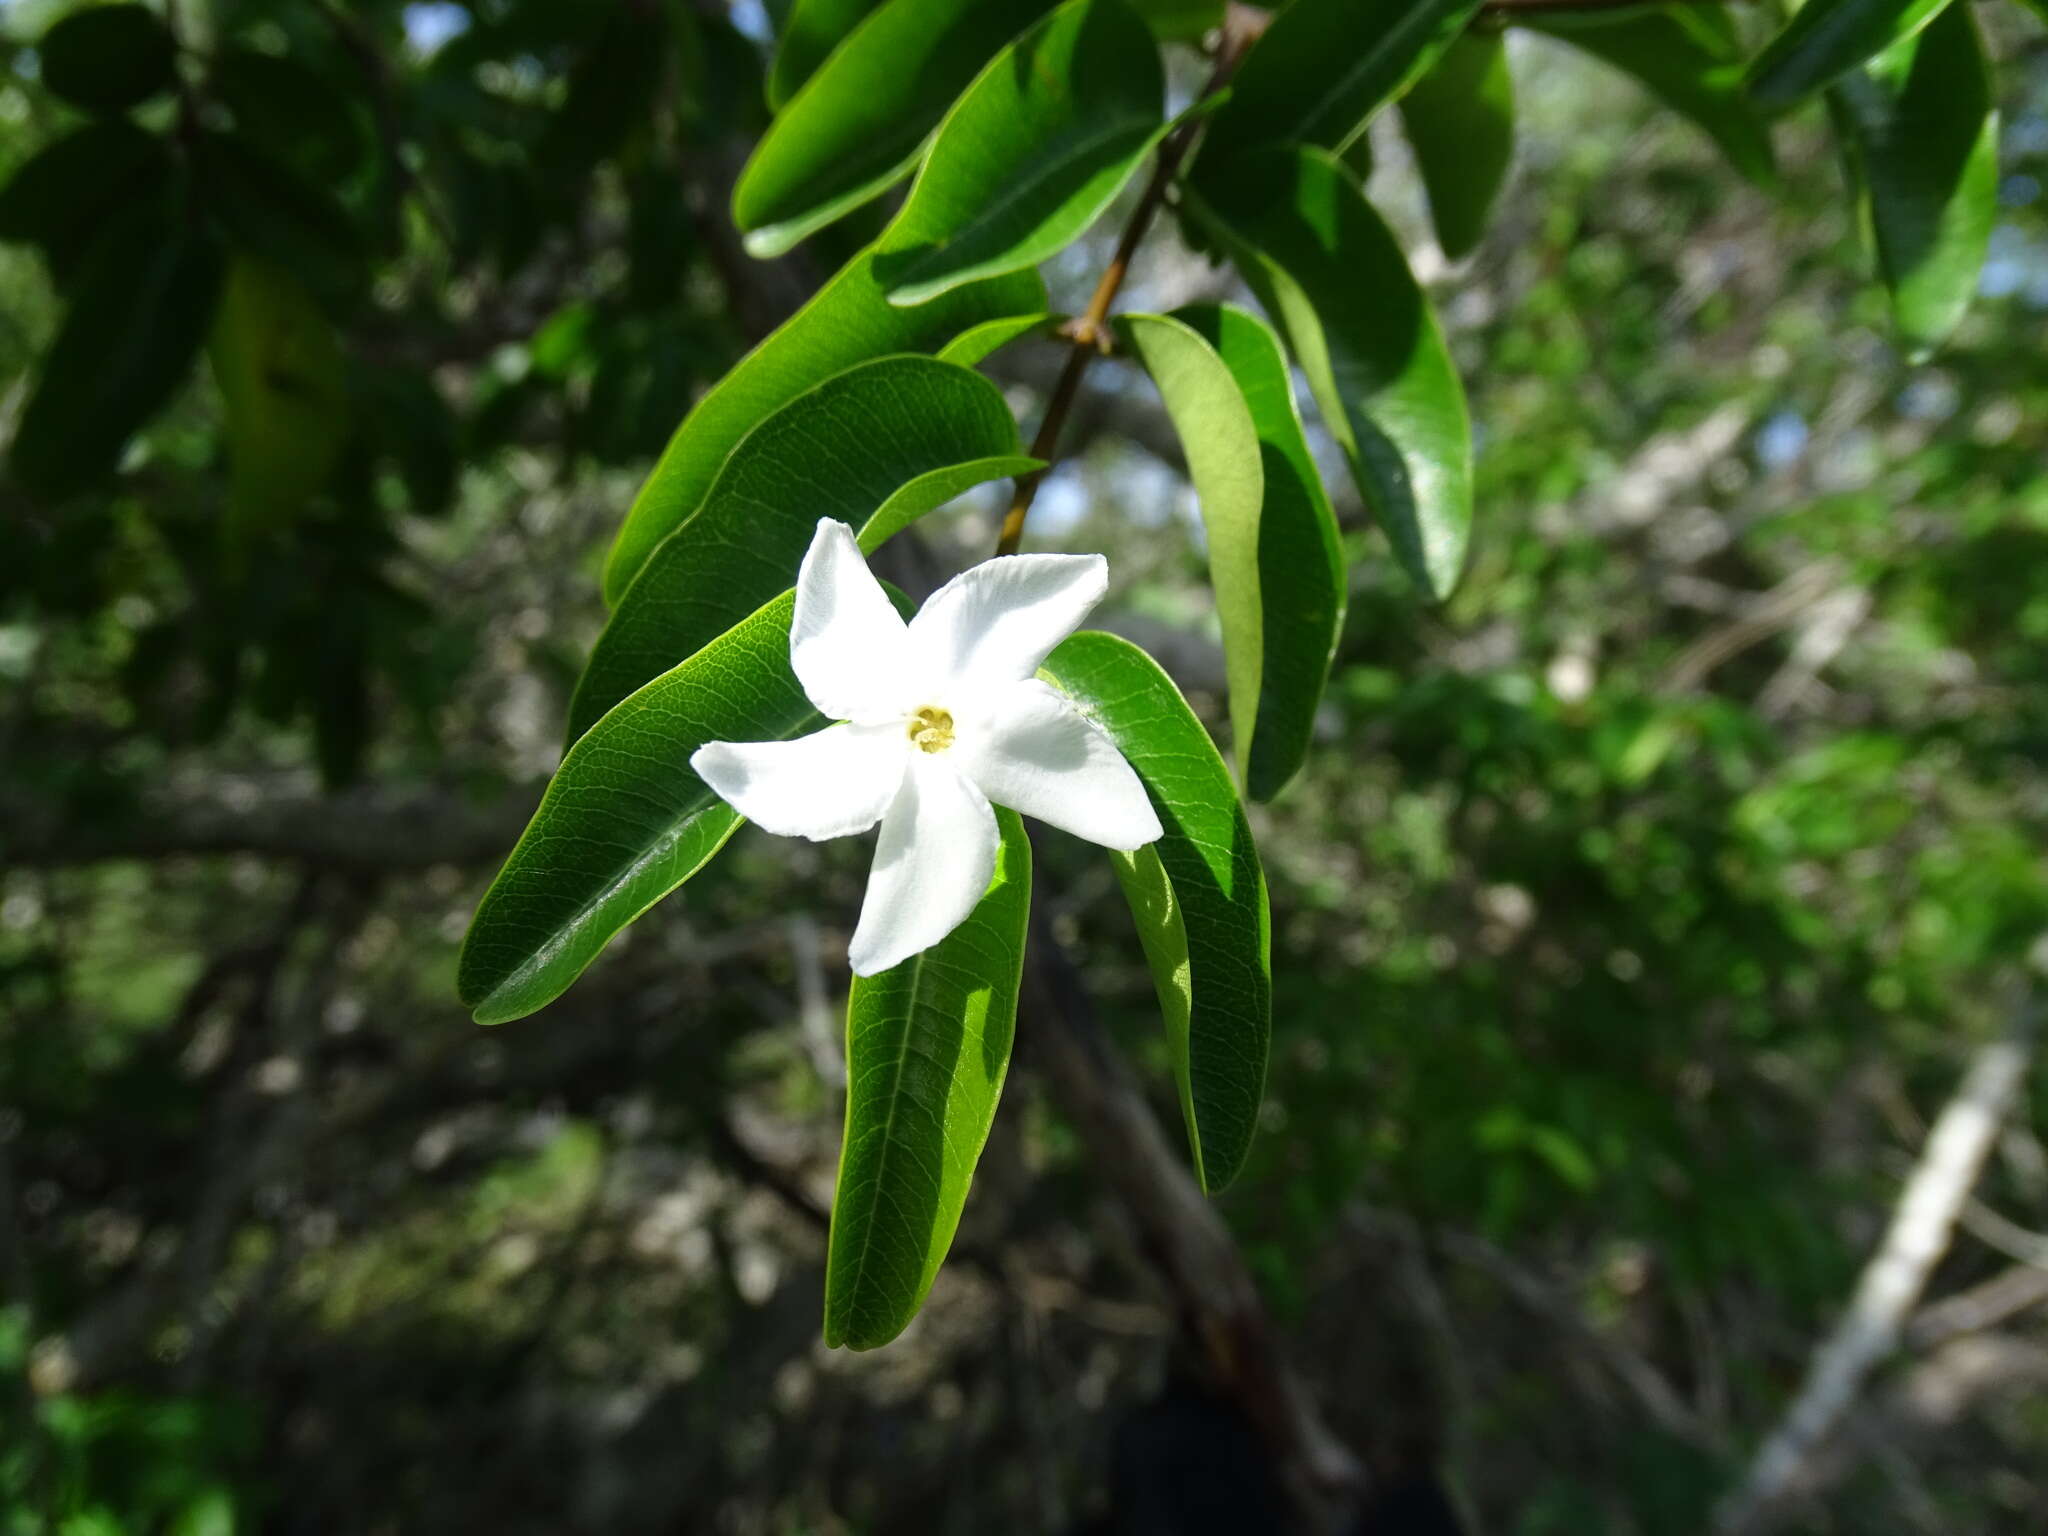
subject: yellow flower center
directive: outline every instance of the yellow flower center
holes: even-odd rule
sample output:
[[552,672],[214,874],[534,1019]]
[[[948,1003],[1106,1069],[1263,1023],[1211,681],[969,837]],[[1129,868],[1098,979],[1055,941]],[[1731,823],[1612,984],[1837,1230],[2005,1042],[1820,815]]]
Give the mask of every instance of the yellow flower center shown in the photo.
[[919,709],[908,720],[908,736],[922,752],[937,753],[951,746],[954,739],[954,722],[950,712],[942,708],[927,706]]

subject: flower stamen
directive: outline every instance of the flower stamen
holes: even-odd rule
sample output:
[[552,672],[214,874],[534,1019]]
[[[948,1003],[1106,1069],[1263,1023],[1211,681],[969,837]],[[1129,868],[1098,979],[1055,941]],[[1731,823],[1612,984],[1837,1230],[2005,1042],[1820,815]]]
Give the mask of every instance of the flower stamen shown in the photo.
[[916,711],[908,721],[908,734],[911,741],[924,753],[937,753],[951,746],[954,739],[954,722],[950,711],[934,706],[925,706]]

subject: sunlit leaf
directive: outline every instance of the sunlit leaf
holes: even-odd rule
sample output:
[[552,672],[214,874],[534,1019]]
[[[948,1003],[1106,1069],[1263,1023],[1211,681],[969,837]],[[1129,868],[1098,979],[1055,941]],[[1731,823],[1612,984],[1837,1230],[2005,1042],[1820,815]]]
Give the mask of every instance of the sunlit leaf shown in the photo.
[[776,54],[767,78],[767,98],[771,107],[780,110],[834,50],[883,0],[796,0],[779,34]]

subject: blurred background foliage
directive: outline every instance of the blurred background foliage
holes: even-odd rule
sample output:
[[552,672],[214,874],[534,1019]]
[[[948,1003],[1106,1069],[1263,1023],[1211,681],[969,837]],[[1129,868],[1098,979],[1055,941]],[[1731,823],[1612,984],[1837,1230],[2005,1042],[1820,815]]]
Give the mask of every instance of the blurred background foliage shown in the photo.
[[[67,138],[90,141],[42,187],[0,195],[0,611],[0,1531],[20,1533],[442,1530],[828,1532],[1078,1529],[1143,1458],[1124,1427],[1179,1374],[1172,1324],[1130,1234],[1022,1064],[950,1264],[913,1332],[877,1356],[828,1355],[815,1335],[841,1076],[835,994],[865,851],[742,838],[545,1015],[487,1034],[453,1000],[454,952],[476,897],[553,767],[568,686],[598,624],[601,550],[686,403],[873,230],[860,219],[771,264],[744,257],[724,213],[732,177],[759,129],[771,5],[177,0],[165,36],[98,39],[84,62],[36,44],[71,5],[0,3],[0,178]],[[1434,1464],[1476,1531],[1688,1530],[1785,1398],[1858,1269],[1971,1045],[2005,1024],[2000,979],[2048,922],[2048,203],[2048,36],[2012,8],[1983,8],[2005,98],[2000,222],[1975,309],[1939,356],[1914,363],[1893,344],[1817,114],[1782,125],[1783,198],[1742,184],[1694,129],[1556,43],[1514,38],[1523,127],[1513,190],[1473,258],[1436,255],[1404,146],[1383,135],[1373,179],[1449,323],[1480,428],[1474,569],[1447,610],[1421,604],[1353,505],[1351,614],[1305,775],[1256,821],[1273,889],[1276,1013],[1266,1132],[1224,1206],[1331,1417],[1383,1468]],[[1988,1533],[2048,1525],[2048,1323],[2037,1309],[1999,1326],[2004,1368],[1958,1381],[1941,1350],[1909,1351],[1859,1410],[1805,1529]],[[1214,722],[1221,675],[1189,491],[1139,376],[1100,368],[1033,540],[1112,556],[1111,623],[1156,650]],[[1044,848],[1054,921],[1173,1120],[1150,983],[1105,871]],[[1932,1294],[1996,1283],[2048,1223],[2048,1087],[2035,1081]],[[926,589],[986,546],[994,503],[974,496],[893,555],[892,579]],[[1218,296],[1218,270],[1160,240],[1132,281],[1133,308]],[[1050,343],[994,365],[1028,422],[1060,358]],[[1106,254],[1099,234],[1052,270],[1070,308]]]

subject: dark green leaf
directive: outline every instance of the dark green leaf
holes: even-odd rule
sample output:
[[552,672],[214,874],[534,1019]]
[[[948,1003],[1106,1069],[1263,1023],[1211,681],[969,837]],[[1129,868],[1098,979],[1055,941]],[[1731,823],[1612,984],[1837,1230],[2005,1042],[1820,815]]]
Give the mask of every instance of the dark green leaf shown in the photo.
[[222,254],[214,241],[192,225],[176,202],[154,201],[134,210],[105,235],[73,289],[69,312],[42,365],[37,384],[23,412],[11,451],[12,467],[24,485],[47,496],[67,495],[115,468],[128,439],[158,411],[187,376],[211,324],[221,283]]
[[1108,731],[1143,780],[1164,828],[1163,838],[1132,855],[1113,854],[1158,989],[1197,1173],[1207,1191],[1220,1190],[1236,1175],[1249,1149],[1261,1103],[1271,1027],[1270,926],[1265,883],[1248,824],[1220,756],[1172,682],[1143,651],[1123,639],[1098,632],[1081,632],[1051,654],[1043,671]]
[[1307,376],[1326,425],[1344,449],[1364,499],[1381,523],[1405,569],[1430,598],[1446,599],[1462,570],[1472,515],[1471,436],[1464,391],[1433,310],[1410,273],[1398,245],[1345,167],[1322,150],[1274,149],[1233,161],[1225,174],[1205,181],[1191,205],[1233,255]]
[[616,702],[735,622],[793,580],[820,518],[833,517],[852,525],[868,550],[912,520],[982,481],[1024,473],[1037,462],[1021,458],[1015,423],[996,385],[967,368],[925,357],[896,356],[863,363],[815,387],[771,415],[736,447],[693,516],[654,551],[624,595],[593,652],[570,708],[571,741]]
[[121,119],[94,123],[48,145],[22,165],[0,191],[0,240],[33,242],[41,246],[60,277],[82,258],[95,236],[122,211],[138,202],[166,197],[175,166],[165,141]]
[[120,112],[170,88],[174,81],[175,49],[172,37],[156,14],[141,4],[111,4],[78,9],[51,27],[38,45],[43,83],[54,93],[79,106],[95,112]]
[[731,209],[752,253],[765,257],[782,253],[814,231],[874,197],[912,170],[928,137],[959,93],[997,51],[1050,9],[1050,0],[888,0],[854,30],[784,107],[754,150],[734,190]]
[[663,77],[668,48],[668,31],[663,10],[657,6],[607,6],[604,28],[571,67],[562,107],[551,117],[537,152],[539,163],[557,173],[579,177],[614,151],[634,128],[649,120]]
[[1981,42],[1967,5],[1954,6],[1916,36],[1887,51],[1867,70],[1842,79],[1836,91],[1838,109],[1858,171],[1881,274],[1891,292],[1898,329],[1910,348],[1922,353],[1941,343],[1959,322],[1974,296],[1998,215],[1998,153],[1995,99]]
[[1010,1057],[1030,906],[1031,849],[1018,816],[996,810],[1001,842],[993,884],[965,922],[937,945],[876,976],[855,979],[848,1002],[846,1122],[828,1244],[823,1339],[827,1345],[867,1350],[894,1340],[920,1309],[953,1240],[976,1164],[991,1127]]
[[995,56],[942,121],[905,205],[877,245],[876,271],[895,304],[920,304],[964,282],[1036,265],[1077,239],[1107,207],[1167,129],[1162,114],[1164,82],[1157,44],[1123,0],[1070,0]]
[[1155,35],[1163,41],[1195,41],[1222,25],[1226,9],[1225,0],[1134,0],[1134,8]]
[[366,144],[362,128],[349,99],[322,74],[294,58],[231,45],[220,52],[211,68],[210,83],[213,94],[234,116],[236,127],[249,139],[314,177],[342,179],[360,166]]
[[689,755],[706,741],[787,739],[824,726],[790,670],[788,651],[795,593],[786,592],[622,702],[575,744],[556,773],[533,819],[480,905],[464,943],[458,971],[458,993],[480,1023],[498,1023],[528,1015],[560,995],[627,923],[700,870],[742,822],[689,768]]
[[1767,45],[1750,66],[1745,81],[1752,99],[1769,110],[1790,106],[1893,45],[1910,38],[1942,12],[1951,0],[1805,0],[1782,31]]
[[811,387],[857,363],[895,352],[933,351],[971,327],[987,320],[1043,310],[1045,289],[1035,274],[1019,273],[962,287],[927,305],[906,309],[888,304],[873,271],[873,254],[865,251],[700,399],[679,428],[637,497],[610,554],[605,573],[606,600],[616,604],[656,546],[694,511],[730,451],[765,417]]
[[365,281],[365,251],[348,214],[328,188],[279,161],[242,134],[215,134],[203,141],[201,162],[206,196],[233,246],[289,271],[321,299],[336,302],[356,293]]
[[1259,564],[1263,471],[1258,433],[1237,381],[1209,342],[1181,318],[1127,313],[1115,321],[1118,339],[1152,376],[1179,437],[1202,513],[1213,591],[1223,639],[1233,744],[1242,777],[1254,734],[1262,682],[1264,626]]
[[780,30],[776,55],[767,80],[767,98],[771,107],[780,111],[832,52],[883,0],[796,0],[785,26]]
[[1258,578],[1263,639],[1257,713],[1248,756],[1240,754],[1240,776],[1252,800],[1269,801],[1300,768],[1310,746],[1315,716],[1341,626],[1345,604],[1345,560],[1337,523],[1305,437],[1285,356],[1273,331],[1259,318],[1233,306],[1204,306],[1177,311],[1175,316],[1206,338],[1237,382],[1257,433],[1265,494],[1258,525]]
[[1232,78],[1231,95],[1209,127],[1199,174],[1203,176],[1229,160],[1271,144],[1312,144],[1340,152],[1365,130],[1375,112],[1401,93],[1463,29],[1478,8],[1479,0],[1297,0],[1278,14]]
[[1564,12],[1518,19],[1517,24],[1557,37],[1639,81],[1653,96],[1700,127],[1744,176],[1765,187],[1776,183],[1776,167],[1769,129],[1740,87],[1740,47],[1724,18],[1707,15],[1708,7],[1682,3],[1646,9],[1576,14]]
[[1447,257],[1458,260],[1479,244],[1492,206],[1507,177],[1514,151],[1514,90],[1503,37],[1497,33],[1467,35],[1454,43],[1400,101],[1401,116],[1427,195],[1439,244]]

